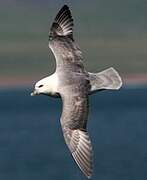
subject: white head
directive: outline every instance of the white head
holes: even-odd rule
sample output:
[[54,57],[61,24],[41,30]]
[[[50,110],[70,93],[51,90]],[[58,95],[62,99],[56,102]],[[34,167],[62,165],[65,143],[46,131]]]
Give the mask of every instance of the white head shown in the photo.
[[50,76],[42,79],[35,84],[35,86],[34,90],[31,94],[31,96],[42,94],[47,95],[51,95],[57,93],[57,79],[55,75],[56,74],[54,74]]
[[31,96],[42,94],[48,94],[48,84],[46,80],[46,78],[45,78],[41,80],[36,83],[35,86],[34,90],[31,94]]

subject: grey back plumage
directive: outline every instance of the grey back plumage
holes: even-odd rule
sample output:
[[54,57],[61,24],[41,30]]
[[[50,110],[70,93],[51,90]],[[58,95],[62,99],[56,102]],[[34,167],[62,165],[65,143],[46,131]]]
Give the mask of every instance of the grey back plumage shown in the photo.
[[49,34],[49,46],[55,56],[56,60],[56,71],[60,80],[58,85],[59,92],[62,99],[63,104],[63,108],[62,112],[61,121],[62,128],[65,141],[74,159],[79,167],[86,176],[90,178],[92,174],[92,146],[86,129],[88,114],[88,93],[90,90],[90,83],[88,78],[88,74],[85,70],[83,64],[83,59],[82,54],[78,46],[75,42],[73,38],[73,20],[69,8],[65,4],[61,9],[57,15],[51,27],[51,30]]

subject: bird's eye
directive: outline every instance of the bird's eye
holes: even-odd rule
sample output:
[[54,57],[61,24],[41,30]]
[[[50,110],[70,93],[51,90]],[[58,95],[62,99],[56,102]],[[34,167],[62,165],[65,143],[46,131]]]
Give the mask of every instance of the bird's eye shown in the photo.
[[44,86],[42,85],[37,86],[40,88]]

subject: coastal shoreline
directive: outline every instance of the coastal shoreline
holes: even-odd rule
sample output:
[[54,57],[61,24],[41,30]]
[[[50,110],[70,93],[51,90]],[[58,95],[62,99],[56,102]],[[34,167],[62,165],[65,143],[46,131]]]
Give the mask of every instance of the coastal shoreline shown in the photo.
[[[1,76],[0,79],[0,88],[7,88],[16,87],[29,86],[33,86],[35,83],[36,82],[42,78],[40,75],[34,75],[29,77],[25,76],[13,77],[14,76],[9,77],[11,76]],[[124,85],[142,85],[147,84],[147,74],[132,74],[128,75],[124,75],[122,76],[122,80]]]

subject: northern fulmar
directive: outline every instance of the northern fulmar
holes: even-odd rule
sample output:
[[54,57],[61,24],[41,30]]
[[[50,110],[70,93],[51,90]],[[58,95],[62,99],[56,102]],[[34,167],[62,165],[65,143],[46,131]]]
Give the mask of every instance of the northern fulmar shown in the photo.
[[91,73],[86,71],[83,64],[83,57],[81,51],[78,46],[73,37],[73,19],[70,11],[68,6],[64,5],[60,10],[56,16],[50,30],[49,35],[49,47],[52,51],[55,57],[56,61],[56,68],[55,72],[51,75],[38,81],[35,85],[34,91],[30,95],[38,95],[42,94],[61,98],[63,103],[63,108],[61,118],[60,120],[65,141],[75,161],[83,173],[89,178],[92,176],[93,166],[92,147],[90,139],[87,130],[88,108],[89,110],[88,96],[92,94],[101,90],[112,89],[118,89],[121,87],[122,83],[121,79],[117,71],[112,67],[98,73]]

